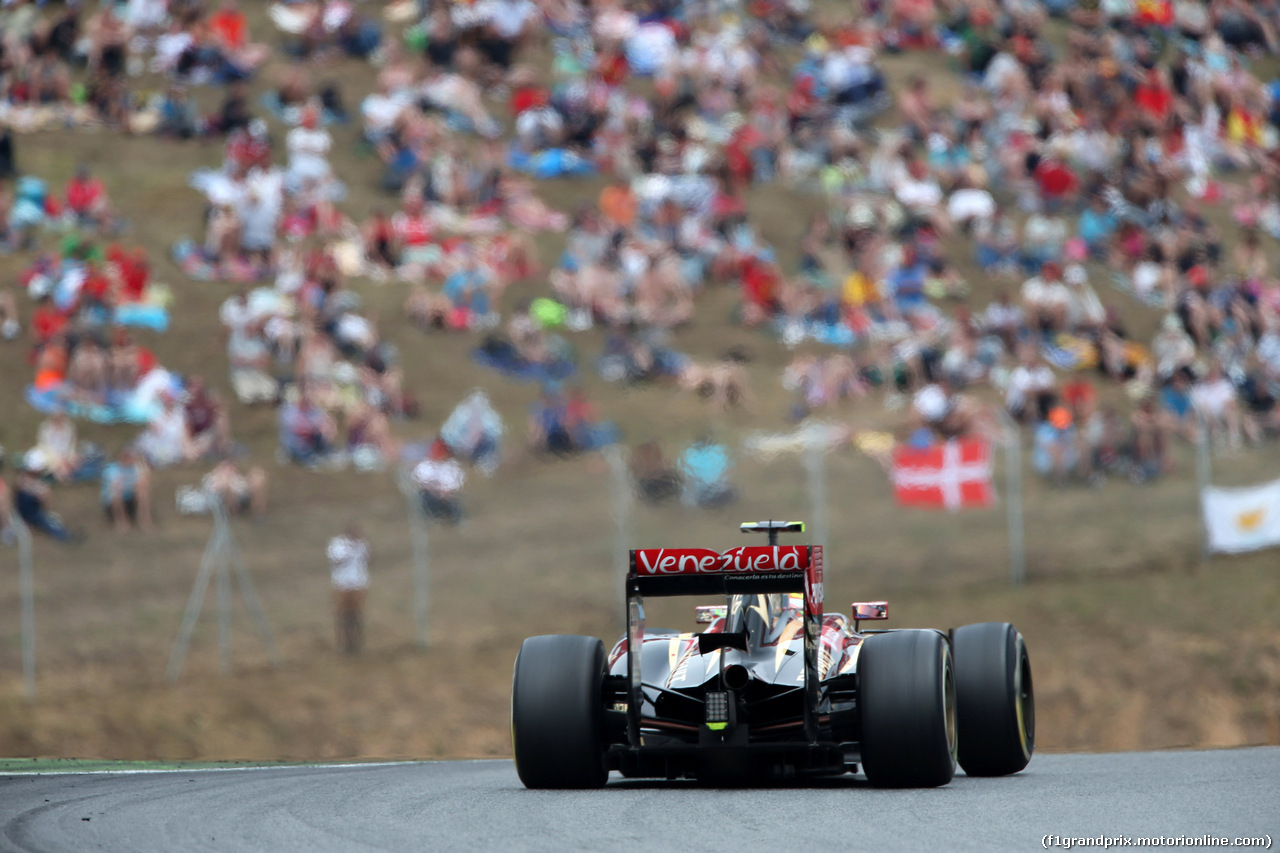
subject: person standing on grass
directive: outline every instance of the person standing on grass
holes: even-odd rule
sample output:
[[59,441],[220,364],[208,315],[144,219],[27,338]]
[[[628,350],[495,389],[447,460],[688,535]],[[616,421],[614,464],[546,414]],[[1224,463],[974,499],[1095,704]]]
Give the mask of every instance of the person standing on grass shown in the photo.
[[329,541],[327,553],[331,568],[331,580],[334,591],[336,636],[339,649],[347,654],[357,654],[362,646],[363,636],[363,604],[369,581],[368,568],[369,550],[359,525],[353,522],[348,524],[343,533]]

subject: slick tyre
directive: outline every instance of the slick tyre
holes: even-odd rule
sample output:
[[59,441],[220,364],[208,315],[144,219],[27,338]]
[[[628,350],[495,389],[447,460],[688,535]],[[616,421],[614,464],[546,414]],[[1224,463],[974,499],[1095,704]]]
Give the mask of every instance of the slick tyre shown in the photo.
[[585,789],[602,787],[607,779],[602,731],[602,686],[606,655],[601,641],[592,637],[565,635],[547,635],[526,638],[516,659],[512,692],[512,735],[516,767],[520,780],[529,788]]
[[958,762],[969,776],[1000,776],[1019,772],[1027,766],[1034,750],[1035,728],[1034,696],[1030,664],[1025,642],[1021,634],[1008,623],[970,624],[954,630],[952,644],[955,661],[958,730],[959,734]]
[[858,658],[859,696],[862,731],[861,755],[864,773],[872,784],[883,787],[937,787],[951,782],[956,766],[955,686],[950,647],[943,635],[929,630],[905,630],[867,636]]

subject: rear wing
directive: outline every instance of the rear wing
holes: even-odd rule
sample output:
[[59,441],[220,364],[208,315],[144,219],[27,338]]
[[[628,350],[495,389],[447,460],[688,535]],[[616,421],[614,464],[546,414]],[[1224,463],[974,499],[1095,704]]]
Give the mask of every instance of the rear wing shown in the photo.
[[671,549],[635,549],[630,552],[628,591],[640,595],[662,596],[789,592],[805,594],[806,612],[822,613],[822,546],[738,546],[722,552],[701,548]]
[[642,647],[644,632],[643,597],[647,596],[692,596],[802,592],[804,599],[805,727],[809,742],[816,742],[821,696],[818,668],[818,638],[823,616],[823,547],[811,545],[776,545],[778,532],[803,532],[802,522],[762,522],[741,525],[743,532],[768,532],[770,545],[737,547],[720,552],[705,548],[631,549],[626,587],[629,698],[628,709],[628,734],[632,747],[640,747],[640,709],[643,703],[640,654],[630,653]]

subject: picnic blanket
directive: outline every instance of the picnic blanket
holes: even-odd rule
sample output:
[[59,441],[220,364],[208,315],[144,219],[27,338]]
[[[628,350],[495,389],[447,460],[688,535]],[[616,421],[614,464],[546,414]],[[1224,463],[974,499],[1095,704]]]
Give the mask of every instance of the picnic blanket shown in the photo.
[[472,352],[472,357],[477,363],[495,370],[518,381],[525,382],[535,381],[541,383],[566,380],[576,374],[577,369],[573,361],[563,358],[555,359],[546,364],[530,362],[520,356],[513,345],[506,341],[497,338],[493,338]]
[[162,409],[160,398],[165,393],[180,394],[184,387],[177,376],[162,368],[154,368],[138,384],[130,393],[110,395],[105,403],[91,403],[74,399],[67,384],[63,383],[43,389],[28,386],[25,393],[26,400],[38,411],[45,414],[64,411],[73,418],[104,424],[132,423],[137,424],[149,423]]
[[597,171],[595,165],[589,160],[567,149],[559,148],[552,148],[529,154],[513,147],[509,154],[508,162],[511,167],[535,177],[543,179],[565,176],[594,175]]

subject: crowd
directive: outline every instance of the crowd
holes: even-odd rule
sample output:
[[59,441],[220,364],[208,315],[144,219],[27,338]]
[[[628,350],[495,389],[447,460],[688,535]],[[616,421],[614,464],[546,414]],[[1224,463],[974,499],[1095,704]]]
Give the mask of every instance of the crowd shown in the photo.
[[[1270,243],[1280,237],[1280,88],[1251,70],[1276,48],[1276,10],[1232,0],[1152,0],[1073,4],[1035,0],[885,0],[835,18],[796,2],[626,4],[618,1],[282,2],[257,19],[230,0],[128,0],[101,4],[15,2],[0,8],[0,123],[20,133],[67,124],[221,141],[221,160],[190,175],[205,207],[172,255],[187,280],[235,291],[221,303],[228,385],[239,406],[276,406],[280,463],[368,471],[407,465],[430,517],[458,522],[467,469],[497,470],[506,427],[483,392],[469,396],[425,441],[402,441],[397,423],[420,415],[414,375],[353,282],[402,287],[404,316],[425,335],[472,334],[476,360],[509,380],[537,383],[527,415],[529,448],[552,457],[596,449],[620,437],[573,377],[590,365],[608,382],[666,382],[723,408],[754,405],[747,351],[682,353],[671,332],[701,320],[708,290],[731,286],[738,296],[732,321],[795,351],[779,379],[794,396],[792,415],[881,403],[902,413],[900,434],[920,444],[968,433],[996,435],[1006,417],[1027,427],[1037,468],[1058,482],[1156,478],[1171,468],[1175,441],[1208,439],[1229,450],[1280,433],[1280,289]],[[127,329],[165,330],[174,290],[154,281],[148,255],[115,242],[126,226],[103,181],[82,168],[59,195],[30,175],[0,190],[0,244],[28,254],[18,285],[30,299],[0,295],[0,332],[12,339],[27,331],[35,377],[27,399],[51,417],[35,454],[22,457],[28,507],[51,499],[33,486],[96,477],[112,524],[150,524],[149,469],[205,463],[228,506],[264,507],[265,473],[239,456],[229,405],[200,378],[170,373]],[[729,448],[704,438],[668,462],[652,443],[632,463],[643,493],[706,506],[733,499]],[[384,206],[354,209],[331,127],[358,124],[362,153],[378,159]],[[65,416],[140,425],[122,453],[81,452]],[[540,179],[599,175],[572,211],[544,202]],[[883,57],[906,52],[935,64],[895,83]],[[335,66],[371,63],[373,91],[353,92]],[[809,213],[781,226],[767,200],[784,191]],[[563,251],[543,268],[538,233],[563,234]],[[604,327],[604,350],[581,358],[584,331]],[[13,138],[5,132],[0,167],[17,174]],[[1151,311],[1162,318],[1153,337],[1138,331]],[[267,79],[273,51],[292,61]],[[160,79],[162,90],[144,97],[139,82]]]

